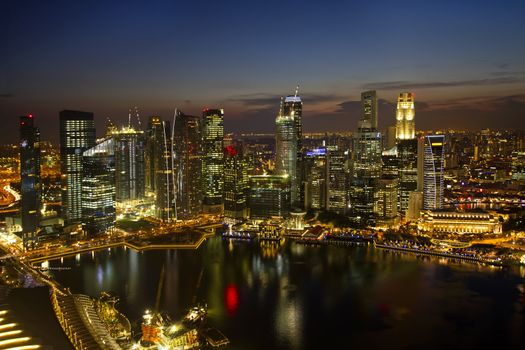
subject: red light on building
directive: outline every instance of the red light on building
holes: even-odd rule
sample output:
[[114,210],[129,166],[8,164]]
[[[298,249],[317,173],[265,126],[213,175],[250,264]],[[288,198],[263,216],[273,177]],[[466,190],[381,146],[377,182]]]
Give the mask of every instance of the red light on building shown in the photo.
[[33,115],[31,114],[28,115],[29,118],[33,118]]
[[225,147],[225,151],[227,152],[228,156],[232,157],[236,156],[238,152],[236,151],[234,147],[230,145],[230,146]]

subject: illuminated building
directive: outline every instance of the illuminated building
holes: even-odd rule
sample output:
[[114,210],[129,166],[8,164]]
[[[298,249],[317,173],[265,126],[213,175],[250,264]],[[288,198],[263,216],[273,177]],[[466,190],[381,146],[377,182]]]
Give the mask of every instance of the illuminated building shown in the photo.
[[327,184],[327,210],[341,214],[345,214],[348,205],[347,192],[348,194],[347,185],[347,155],[336,146],[327,146],[327,160],[328,178],[326,182]]
[[62,187],[62,214],[67,224],[77,222],[82,218],[82,194],[83,152],[95,146],[95,127],[92,113],[68,110],[60,111],[60,142]]
[[417,161],[418,157],[418,140],[414,138],[412,139],[407,139],[399,140],[397,145],[398,157],[398,165],[399,187],[398,193],[399,199],[398,204],[399,212],[403,215],[405,215],[408,208],[410,192],[417,190],[418,180],[418,165]]
[[144,132],[136,129],[129,125],[118,130],[113,130],[109,135],[114,138],[115,156],[115,170],[116,200],[121,203],[124,202],[142,200],[145,194],[145,145]]
[[371,128],[378,129],[378,104],[376,90],[361,92],[361,110],[362,120],[367,121]]
[[268,219],[272,217],[286,217],[290,211],[290,201],[291,197],[290,188],[290,180],[288,175],[254,175],[249,177],[250,185],[249,206],[251,219],[260,220]]
[[176,201],[174,187],[173,156],[172,143],[172,132],[169,122],[163,121],[159,116],[151,116],[148,123],[148,127],[146,131],[145,160],[145,184],[147,191],[154,194],[155,198],[155,213],[157,218],[163,221],[171,222],[177,218],[175,205]]
[[298,173],[298,142],[299,136],[295,113],[295,109],[289,107],[296,105],[302,105],[300,98],[295,96],[288,96],[281,102],[281,106],[276,121],[276,173],[279,175],[287,175],[290,181],[291,203],[297,205],[300,199],[300,193]]
[[398,192],[398,179],[393,177],[387,177],[385,176],[378,180],[376,186],[374,206],[374,212],[377,218],[377,223],[379,224],[392,225],[396,223],[398,211],[397,208]]
[[156,127],[154,137],[155,150],[154,154],[155,158],[155,193],[156,215],[158,219],[167,222],[173,221],[177,219],[176,204],[176,194],[174,186],[174,163],[170,123],[166,121],[162,121],[160,127]]
[[525,152],[520,152],[516,151],[512,153],[512,167],[511,172],[512,172],[511,176],[512,180],[515,180],[525,182]]
[[83,152],[82,205],[82,223],[86,232],[90,234],[96,234],[105,232],[111,229],[115,226],[116,217],[115,202],[116,198],[115,171],[116,146],[117,142],[114,138],[108,138],[95,146]]
[[304,173],[305,173],[304,207],[308,209],[326,210],[327,196],[328,191],[327,186],[328,171],[327,152],[325,147],[321,148],[316,148],[306,151],[303,160]]
[[175,173],[176,184],[177,218],[190,218],[200,213],[202,208],[202,181],[201,177],[202,165],[202,154],[201,131],[200,118],[195,116],[191,116],[178,112],[175,117],[174,138],[175,165],[174,169]]
[[160,157],[157,153],[159,149],[157,144],[159,141],[157,136],[162,135],[162,119],[158,116],[150,116],[145,134],[146,141],[145,146],[145,190],[150,193],[155,193],[156,187],[156,173],[159,167],[159,161]]
[[381,156],[382,160],[382,173],[384,176],[397,177],[399,176],[399,162],[398,158],[397,147],[394,147],[386,151],[383,151]]
[[247,198],[249,189],[249,181],[247,173],[247,163],[243,151],[243,146],[241,140],[232,140],[225,146],[224,179],[224,217],[231,221],[240,221],[247,218],[248,214]]
[[444,135],[427,135],[424,139],[423,183],[423,209],[440,209],[443,205],[444,183],[443,173],[444,153]]
[[431,233],[478,234],[502,234],[502,224],[494,215],[481,211],[465,212],[461,212],[438,210],[424,210],[418,224],[418,230]]
[[301,99],[298,95],[298,86],[294,95],[286,96],[282,104],[282,111],[281,115],[289,116],[293,116],[296,139],[297,165],[296,166],[296,189],[297,197],[294,198],[294,190],[292,187],[292,206],[300,206],[304,201],[304,188],[302,185],[306,175],[303,171],[303,152],[302,117],[302,110],[303,104]]
[[416,220],[420,217],[420,213],[422,209],[423,205],[423,195],[422,191],[417,190],[417,191],[410,192],[409,197],[409,205],[406,214],[406,218],[408,221],[412,221]]
[[224,121],[224,109],[203,109],[202,125],[203,155],[202,161],[203,191],[203,211],[210,213],[219,213],[223,211],[223,185],[224,181],[223,177],[224,173],[223,169],[224,155],[223,143],[224,133],[223,121]]
[[[354,136],[354,141],[352,157],[352,174],[350,194],[350,204],[352,213],[364,220],[370,220],[374,215],[374,189],[377,179],[380,178],[382,170],[382,152],[381,133],[371,125],[371,120],[364,114],[358,124],[358,129]],[[366,99],[361,101],[362,105],[366,105],[368,102]]]
[[41,202],[40,183],[40,133],[38,128],[34,126],[34,115],[20,116],[20,166],[21,188],[21,197],[20,201],[21,213],[21,221],[24,247],[27,245],[29,240],[33,239],[36,235],[36,231],[39,223]]
[[396,138],[399,140],[415,139],[415,114],[414,95],[409,92],[404,92],[399,94],[397,103],[396,118]]

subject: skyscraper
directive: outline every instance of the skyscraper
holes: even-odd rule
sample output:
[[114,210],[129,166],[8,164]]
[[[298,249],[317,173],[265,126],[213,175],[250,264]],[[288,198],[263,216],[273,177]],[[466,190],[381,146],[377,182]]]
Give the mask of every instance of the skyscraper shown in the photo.
[[116,193],[116,200],[119,202],[124,202],[142,200],[145,195],[145,140],[143,131],[133,128],[130,124],[117,130],[111,131],[110,136],[114,138],[116,179],[115,177]]
[[260,220],[268,219],[274,217],[284,217],[288,215],[290,211],[290,184],[288,175],[254,175],[249,177],[250,185],[249,206],[251,219]]
[[354,136],[353,152],[352,157],[352,177],[350,195],[350,204],[353,214],[365,220],[372,220],[374,215],[374,191],[377,180],[381,177],[382,165],[382,145],[381,134],[372,123],[377,124],[377,114],[367,112],[375,110],[368,107],[374,104],[375,94],[364,93],[361,98],[362,111],[367,113],[362,115],[358,125],[358,129]]
[[396,223],[398,210],[397,208],[398,192],[397,185],[398,187],[398,179],[391,176],[383,176],[377,183],[377,188],[375,193],[374,212],[377,218],[377,224],[390,226]]
[[292,197],[292,206],[301,206],[304,201],[304,189],[303,185],[306,175],[303,171],[304,167],[302,166],[304,153],[302,135],[302,110],[303,104],[300,96],[298,96],[298,86],[294,95],[286,96],[282,104],[282,111],[281,115],[293,116],[296,139],[296,151],[297,155],[296,162],[296,174],[297,198]]
[[202,165],[203,185],[203,211],[210,213],[218,213],[223,211],[223,170],[224,150],[223,146],[224,130],[223,124],[224,118],[224,109],[209,109],[207,108],[203,110],[202,125],[203,159]]
[[424,153],[423,196],[423,209],[427,210],[432,209],[440,209],[443,207],[444,183],[443,173],[444,163],[444,135],[426,135],[424,142]]
[[155,193],[156,178],[156,174],[159,164],[160,156],[156,153],[159,149],[157,145],[157,138],[162,135],[162,119],[158,116],[150,116],[145,134],[146,143],[145,146],[145,190],[149,193]]
[[202,181],[201,177],[202,165],[202,152],[201,131],[200,118],[196,116],[190,116],[178,111],[175,118],[174,137],[175,167],[177,213],[179,218],[190,218],[200,213],[202,208]]
[[288,175],[290,180],[291,204],[296,205],[300,199],[300,194],[298,174],[298,130],[295,115],[295,110],[290,107],[296,103],[300,103],[300,97],[290,96],[282,100],[280,109],[276,121],[276,173],[279,175]]
[[409,92],[404,92],[399,94],[398,98],[396,114],[396,137],[398,140],[413,139],[415,138],[415,114],[414,95]]
[[381,134],[375,129],[360,127],[354,137],[354,144],[352,174],[352,185],[350,199],[351,211],[356,215],[367,220],[372,218],[374,214],[374,193],[376,182],[381,176],[382,169],[381,154]]
[[108,138],[95,146],[83,152],[83,168],[82,191],[82,223],[86,232],[90,234],[97,234],[106,232],[115,226],[116,216],[115,202],[116,198],[115,179],[115,153],[117,141],[113,138]]
[[397,148],[398,154],[398,171],[399,175],[398,206],[399,211],[402,215],[406,215],[406,210],[408,209],[410,192],[417,190],[418,172],[417,166],[418,142],[416,138],[408,139],[398,140]]
[[247,173],[247,162],[243,150],[243,145],[241,140],[232,140],[225,146],[224,180],[224,216],[231,222],[239,221],[247,218],[248,207],[247,206],[247,199],[249,188],[249,181]]
[[304,203],[303,206],[307,209],[326,210],[327,206],[327,198],[328,186],[327,182],[328,178],[328,168],[327,151],[325,147],[320,148],[316,148],[306,151],[303,161],[304,173],[306,174],[305,179]]
[[40,217],[41,196],[40,191],[40,147],[39,142],[40,136],[39,129],[34,126],[34,118],[32,114],[20,117],[20,165],[21,187],[21,218],[24,247],[32,239],[36,236],[36,230],[38,226]]
[[78,222],[82,216],[82,186],[83,164],[83,152],[95,145],[95,127],[92,113],[67,110],[60,111],[60,142],[61,162],[62,184],[62,214],[67,224],[68,223]]
[[176,204],[176,192],[174,186],[175,182],[173,169],[174,165],[172,142],[172,131],[170,127],[170,123],[166,121],[162,121],[160,127],[155,127],[155,131],[154,140],[156,149],[155,150],[155,185],[156,211],[156,216],[161,220],[167,222],[171,222],[177,219]]
[[347,193],[347,155],[341,150],[339,150],[337,146],[327,146],[328,177],[327,182],[328,187],[327,196],[327,210],[341,214],[346,214],[348,202]]
[[370,91],[366,91],[361,93],[361,108],[362,120],[369,122],[371,128],[378,129],[378,106],[377,95],[375,89]]

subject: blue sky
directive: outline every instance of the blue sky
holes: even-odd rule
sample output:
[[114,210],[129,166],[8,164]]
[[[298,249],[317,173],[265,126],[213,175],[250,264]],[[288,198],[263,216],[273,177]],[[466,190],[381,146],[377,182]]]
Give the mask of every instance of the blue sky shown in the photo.
[[[304,102],[306,130],[352,130],[359,115],[355,105],[361,91],[374,87],[387,106],[380,118],[380,126],[392,124],[391,105],[400,91],[411,90],[422,104],[416,118],[419,129],[442,126],[443,119],[450,119],[451,127],[521,127],[525,106],[525,1],[258,1],[225,0],[221,1],[11,1],[1,2],[0,11],[0,117],[11,120],[7,139],[16,135],[16,116],[32,112],[42,121],[44,138],[56,139],[58,111],[65,108],[93,111],[101,127],[106,116],[125,121],[129,107],[138,106],[144,116],[158,114],[169,119],[175,107],[196,115],[204,107],[220,106],[226,109],[226,128],[233,131],[272,131],[274,114],[278,106],[278,96],[292,93],[298,82]],[[479,124],[479,115],[486,125]]]

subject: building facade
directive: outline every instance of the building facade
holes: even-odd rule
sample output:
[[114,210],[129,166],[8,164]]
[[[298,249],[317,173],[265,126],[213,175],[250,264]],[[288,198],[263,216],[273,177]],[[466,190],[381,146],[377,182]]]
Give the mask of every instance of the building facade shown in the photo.
[[303,171],[305,175],[304,194],[304,198],[303,207],[307,209],[326,210],[327,206],[327,199],[328,187],[327,180],[329,176],[328,173],[328,164],[326,147],[307,150],[303,158]]
[[263,220],[275,217],[285,217],[289,214],[291,207],[290,179],[288,175],[254,175],[249,177],[250,185],[249,200],[250,218],[254,220]]
[[281,107],[278,115],[276,119],[276,162],[275,164],[276,174],[281,175],[287,175],[290,180],[291,203],[297,203],[300,199],[300,194],[298,170],[298,132],[295,115],[295,110],[289,108],[285,109],[285,104],[281,101]]
[[178,112],[175,119],[174,136],[175,168],[174,166],[176,185],[177,216],[181,219],[186,219],[191,218],[202,212],[202,179],[201,175],[202,167],[202,157],[201,126],[199,117],[186,115],[182,112]]
[[326,182],[327,184],[327,210],[341,214],[345,214],[348,206],[348,193],[347,154],[336,146],[327,146],[327,163],[328,177]]
[[230,140],[225,148],[224,181],[224,216],[231,224],[248,218],[248,208],[249,180],[247,170],[248,166],[247,159],[244,155],[242,142],[239,140]]
[[[295,132],[296,142],[295,146],[297,155],[296,158],[296,170],[295,174],[296,180],[296,197],[292,196],[292,206],[301,206],[304,201],[304,187],[303,185],[306,175],[302,170],[304,169],[303,165],[303,159],[304,151],[302,131],[302,113],[303,103],[300,96],[298,96],[296,91],[295,95],[286,96],[282,104],[282,111],[281,115],[289,116],[293,116]],[[294,191],[292,187],[292,192]]]
[[82,223],[85,231],[89,234],[98,234],[107,232],[114,228],[116,220],[116,211],[115,207],[116,197],[116,174],[115,153],[117,141],[112,137],[106,139],[95,146],[83,152],[82,205]]
[[368,127],[360,126],[354,137],[354,144],[352,166],[352,171],[350,195],[350,206],[351,211],[354,215],[366,220],[370,220],[374,215],[374,193],[377,180],[381,177],[382,167],[382,157],[381,134],[376,130]]
[[145,196],[145,183],[146,173],[145,160],[146,142],[143,131],[134,128],[129,125],[128,126],[111,132],[110,136],[114,138],[115,156],[115,166],[116,200],[121,203],[137,201],[143,200]]
[[361,95],[361,111],[362,119],[368,122],[371,128],[378,129],[378,104],[377,95],[375,89],[370,91],[362,92]]
[[398,166],[399,186],[398,195],[399,199],[398,204],[398,208],[401,215],[405,216],[409,205],[409,200],[410,192],[417,190],[418,182],[418,166],[417,162],[418,148],[418,142],[416,137],[412,139],[405,139],[399,140],[397,145],[398,157]]
[[155,128],[154,142],[155,144],[155,183],[155,199],[156,215],[159,220],[166,222],[171,222],[177,220],[176,199],[174,167],[174,162],[172,142],[172,136],[171,124],[167,121],[162,121],[160,127]]
[[443,207],[444,185],[444,135],[428,135],[424,137],[423,186],[423,209],[429,210],[432,209],[440,209]]
[[224,149],[223,145],[224,133],[223,121],[224,121],[224,109],[204,109],[202,120],[202,133],[203,151],[202,166],[203,200],[203,210],[208,213],[219,213],[223,211],[223,201],[224,171],[223,165],[224,163]]
[[159,166],[159,160],[161,157],[156,153],[159,149],[157,143],[159,142],[158,137],[162,135],[162,119],[158,116],[150,116],[149,119],[147,128],[145,132],[145,154],[144,158],[145,164],[145,191],[149,194],[155,194],[156,188],[156,176]]
[[391,226],[397,223],[398,209],[397,210],[398,190],[398,179],[393,177],[387,177],[385,176],[378,180],[375,195],[374,208],[374,212],[377,218],[376,223],[379,225]]
[[482,211],[462,212],[435,210],[424,210],[418,224],[418,230],[423,232],[436,233],[472,234],[502,234],[502,223],[493,215]]
[[60,123],[60,141],[61,163],[62,185],[62,214],[67,224],[71,223],[80,222],[82,215],[82,187],[83,165],[83,153],[90,148],[94,147],[96,138],[94,121],[92,113],[78,111],[64,110],[59,113]]
[[397,140],[415,139],[415,108],[414,95],[409,92],[404,92],[399,94],[397,103],[396,116],[396,136]]
[[34,118],[32,114],[20,117],[20,143],[19,147],[20,153],[20,177],[21,181],[20,185],[21,191],[20,207],[21,215],[21,222],[24,247],[27,247],[30,241],[35,238],[40,219],[41,199],[40,160],[40,133],[38,128],[34,126]]

